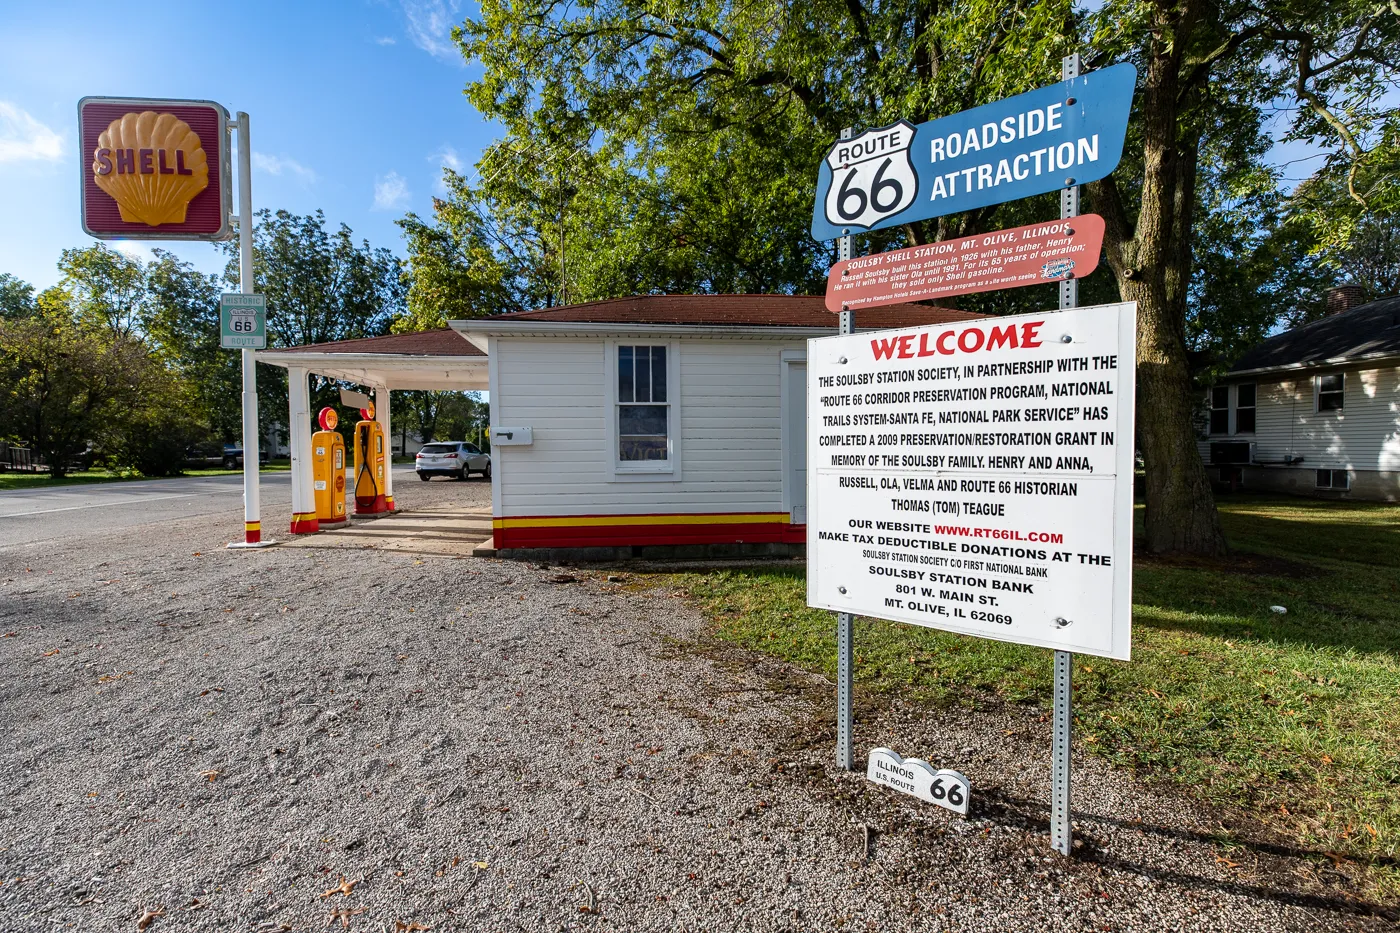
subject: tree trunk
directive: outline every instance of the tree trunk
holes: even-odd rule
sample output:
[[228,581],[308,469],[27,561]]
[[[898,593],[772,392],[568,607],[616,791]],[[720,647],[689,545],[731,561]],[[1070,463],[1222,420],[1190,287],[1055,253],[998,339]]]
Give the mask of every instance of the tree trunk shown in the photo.
[[[1146,547],[1153,553],[1178,552],[1220,557],[1228,551],[1192,423],[1193,394],[1185,344],[1186,287],[1190,277],[1195,174],[1200,133],[1183,127],[1178,77],[1181,66],[1181,42],[1159,41],[1147,59],[1142,94],[1144,160],[1140,207],[1135,225],[1129,219],[1113,176],[1089,186],[1091,197],[1105,220],[1105,254],[1116,276],[1122,300],[1138,302],[1136,438],[1146,466]],[[1198,10],[1189,2],[1179,9],[1157,10],[1163,34],[1187,35]]]
[[1138,301],[1136,434],[1146,467],[1146,546],[1152,553],[1179,552],[1219,557],[1227,551],[1215,504],[1192,424],[1192,389],[1184,342],[1178,335],[1178,312],[1152,284],[1119,279],[1122,299]]

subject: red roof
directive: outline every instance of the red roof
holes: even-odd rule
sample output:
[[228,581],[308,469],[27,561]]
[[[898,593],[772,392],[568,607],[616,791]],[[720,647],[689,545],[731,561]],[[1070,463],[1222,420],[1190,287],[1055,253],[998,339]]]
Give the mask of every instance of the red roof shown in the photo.
[[273,354],[281,352],[310,352],[356,354],[389,354],[413,356],[470,357],[482,357],[486,355],[450,328],[441,328],[436,330],[353,339],[265,351]]
[[[571,323],[799,327],[837,327],[839,316],[828,311],[821,296],[755,295],[725,295],[652,295],[613,299],[547,309],[492,316],[491,321],[532,321]],[[905,304],[860,309],[855,320],[861,329],[909,327],[978,318],[985,316],[950,308]]]

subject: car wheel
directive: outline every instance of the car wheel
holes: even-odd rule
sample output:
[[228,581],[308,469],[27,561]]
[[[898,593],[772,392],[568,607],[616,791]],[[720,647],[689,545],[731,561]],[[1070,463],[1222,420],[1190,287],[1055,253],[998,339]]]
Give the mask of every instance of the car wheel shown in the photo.
[[490,463],[488,462],[482,474],[484,480],[489,481],[492,479],[492,468]]
[[236,458],[230,457],[225,457],[223,461],[223,469],[233,469],[237,468],[237,463]]
[[425,482],[430,479],[430,474],[423,472],[419,472],[418,476],[420,480]]
[[464,481],[470,480],[470,471],[467,465],[462,465],[458,478]]

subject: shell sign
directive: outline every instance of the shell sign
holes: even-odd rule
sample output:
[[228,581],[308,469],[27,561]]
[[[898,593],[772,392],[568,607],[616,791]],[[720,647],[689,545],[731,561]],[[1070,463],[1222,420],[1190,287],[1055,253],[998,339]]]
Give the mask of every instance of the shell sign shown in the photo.
[[229,220],[231,197],[227,110],[212,101],[84,97],[79,103],[79,127],[82,150],[82,223],[84,231],[97,238],[225,240],[232,235]]

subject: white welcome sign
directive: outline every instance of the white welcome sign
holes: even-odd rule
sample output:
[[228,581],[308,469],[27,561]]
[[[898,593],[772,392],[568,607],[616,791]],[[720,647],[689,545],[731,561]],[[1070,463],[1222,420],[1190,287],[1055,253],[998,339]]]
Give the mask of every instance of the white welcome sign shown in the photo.
[[935,770],[928,762],[917,758],[905,759],[891,749],[880,747],[872,750],[869,754],[867,772],[868,780],[945,808],[964,816],[968,813],[970,786],[968,779],[960,772],[950,769]]

